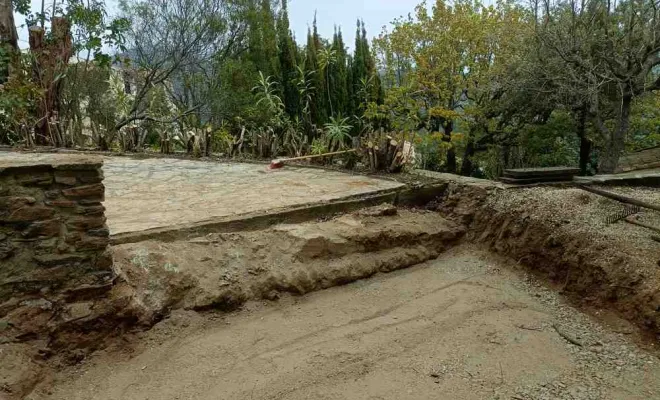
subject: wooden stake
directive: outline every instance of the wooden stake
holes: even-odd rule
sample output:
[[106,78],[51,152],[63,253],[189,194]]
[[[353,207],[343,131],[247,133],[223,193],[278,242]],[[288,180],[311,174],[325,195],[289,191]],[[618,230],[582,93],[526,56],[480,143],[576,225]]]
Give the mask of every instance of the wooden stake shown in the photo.
[[649,203],[626,196],[613,193],[585,185],[578,185],[578,187],[586,191],[624,203],[631,204],[650,209],[657,211],[660,211],[660,206]]
[[647,224],[638,221],[631,217],[629,217],[625,219],[625,221],[631,224],[643,227],[654,231],[658,233],[660,233],[660,228]]

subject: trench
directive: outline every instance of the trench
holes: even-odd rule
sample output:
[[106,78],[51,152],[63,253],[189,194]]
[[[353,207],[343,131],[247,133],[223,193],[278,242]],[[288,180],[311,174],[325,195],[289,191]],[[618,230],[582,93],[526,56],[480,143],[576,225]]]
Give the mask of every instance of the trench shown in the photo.
[[[448,182],[421,209],[382,205],[324,219],[226,232],[201,231],[201,236],[117,243],[112,249],[119,280],[108,296],[93,306],[102,312],[74,321],[55,334],[50,344],[58,353],[40,369],[41,376],[55,377],[31,391],[34,398],[363,398],[430,398],[439,390],[454,391],[456,398],[484,398],[485,394],[507,398],[536,398],[584,391],[582,398],[617,398],[617,390],[633,391],[640,399],[660,390],[657,358],[635,338],[657,335],[659,302],[657,275],[653,275],[646,259],[638,257],[639,249],[621,246],[615,241],[595,241],[564,222],[558,223],[514,207],[499,207],[492,201],[505,192],[495,185]],[[171,371],[160,369],[154,359],[169,360],[164,349],[187,350],[204,360],[201,365],[212,368],[204,353],[210,348],[197,346],[183,337],[190,335],[201,341],[227,341],[215,356],[229,359],[246,380],[237,385],[228,382],[241,376],[224,365],[216,371],[227,386],[201,391],[175,384],[164,384],[162,391],[144,381],[132,381],[145,368],[155,368],[155,382],[174,379]],[[429,350],[424,338],[436,337],[463,347],[472,360],[468,362],[449,346]],[[607,327],[574,307],[611,311],[616,327]],[[626,346],[643,362],[620,364],[619,347]],[[511,351],[526,355],[532,378],[517,366]],[[360,382],[353,397],[335,387],[337,383]],[[295,339],[284,343],[258,324],[264,320],[278,333]],[[631,383],[643,376],[644,384],[623,385],[616,367],[623,367]],[[117,356],[118,341],[135,350],[135,356]],[[88,371],[102,383],[70,377],[77,371]],[[551,360],[536,356],[548,345],[559,354]],[[391,381],[398,382],[391,395],[373,387]],[[189,367],[196,373],[209,373],[192,367],[194,361],[182,355],[189,364],[172,364],[169,368]],[[259,351],[232,337],[243,333],[252,340]],[[577,370],[589,376],[586,385],[569,377]],[[498,357],[515,373],[505,380]],[[573,333],[558,336],[557,319]],[[305,360],[301,373],[292,364],[297,356]],[[433,366],[420,360],[426,352],[437,361]],[[365,352],[354,346],[361,337],[368,341]],[[107,370],[109,364],[119,359],[121,372]],[[315,322],[309,316],[318,308],[325,317]],[[611,386],[599,388],[599,384],[613,373]],[[510,348],[494,350],[483,346],[485,342]],[[198,378],[186,373],[182,381],[193,384]],[[473,360],[482,359],[486,372],[480,372]],[[291,315],[293,324],[302,324],[299,332],[285,320]],[[83,390],[84,385],[95,388],[94,396]],[[576,336],[580,347],[565,341]],[[148,365],[137,371],[143,355]],[[356,296],[355,303],[336,298]],[[423,387],[422,393],[409,388],[411,384]],[[266,366],[255,366],[254,360],[265,360]],[[230,350],[233,344],[247,355]],[[568,298],[572,306],[558,306]],[[331,366],[314,369],[326,361]],[[302,314],[291,307],[307,309]],[[539,331],[542,338],[530,338]]]

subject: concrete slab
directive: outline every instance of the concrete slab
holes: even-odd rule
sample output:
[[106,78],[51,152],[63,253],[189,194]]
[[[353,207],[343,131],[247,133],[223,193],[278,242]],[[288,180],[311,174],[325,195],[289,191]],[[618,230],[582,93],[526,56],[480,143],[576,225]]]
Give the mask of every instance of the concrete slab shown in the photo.
[[139,160],[122,157],[105,157],[104,162],[106,193],[106,213],[111,234],[117,234],[205,221],[218,217],[236,216],[259,211],[279,210],[311,203],[322,203],[399,188],[404,185],[394,182],[318,169],[286,167],[272,172],[266,172],[264,165],[237,163],[219,163],[159,158]]

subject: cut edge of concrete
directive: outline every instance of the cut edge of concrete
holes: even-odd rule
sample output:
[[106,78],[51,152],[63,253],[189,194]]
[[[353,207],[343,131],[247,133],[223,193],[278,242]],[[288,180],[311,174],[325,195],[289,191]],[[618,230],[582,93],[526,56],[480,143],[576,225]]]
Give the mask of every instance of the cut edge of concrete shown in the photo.
[[386,203],[408,206],[416,206],[425,204],[442,195],[446,188],[448,182],[440,181],[418,187],[403,186],[392,189],[386,189],[365,195],[356,195],[343,197],[329,202],[313,202],[294,206],[229,216],[224,216],[191,223],[181,224],[138,231],[119,233],[110,236],[111,244],[116,245],[150,240],[173,241],[207,234],[213,232],[231,232],[257,230],[283,223],[299,223],[322,218],[327,218],[337,214],[353,212],[359,209]]

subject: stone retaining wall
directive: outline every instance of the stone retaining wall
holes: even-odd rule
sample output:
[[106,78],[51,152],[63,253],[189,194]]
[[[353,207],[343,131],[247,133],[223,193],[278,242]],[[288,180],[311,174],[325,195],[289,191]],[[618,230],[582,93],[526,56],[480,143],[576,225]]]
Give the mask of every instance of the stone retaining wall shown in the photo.
[[109,236],[103,205],[104,193],[102,163],[100,159],[59,157],[52,160],[40,159],[29,162],[3,161],[0,157],[0,342],[40,336],[45,328],[59,322],[82,317],[91,312],[83,302],[94,297],[111,286],[113,277],[111,254],[108,250]]

